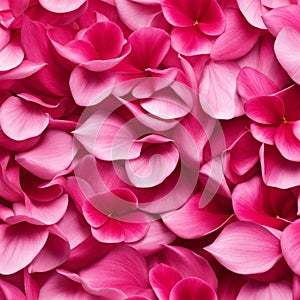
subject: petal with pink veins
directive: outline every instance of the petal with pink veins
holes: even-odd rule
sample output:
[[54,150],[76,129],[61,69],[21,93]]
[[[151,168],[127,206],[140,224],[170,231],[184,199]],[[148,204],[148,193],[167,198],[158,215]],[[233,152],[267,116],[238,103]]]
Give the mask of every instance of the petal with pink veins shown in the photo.
[[296,30],[290,27],[286,27],[281,30],[277,36],[274,46],[275,51],[277,59],[285,70],[294,81],[299,84],[300,82],[300,70],[299,72],[300,60],[298,54],[300,50],[300,33]]
[[58,0],[39,0],[40,5],[51,12],[58,13],[67,13],[73,11],[77,9],[87,1],[85,0],[66,0],[62,1]]
[[0,231],[1,241],[2,245],[0,253],[1,257],[0,264],[0,273],[5,275],[12,274],[20,270],[30,264],[33,260],[40,252],[46,243],[48,236],[48,231],[45,227],[37,226],[25,223],[19,223],[21,224],[11,225],[11,226],[3,224],[0,225]]
[[10,138],[17,141],[23,140],[37,136],[41,134],[45,130],[49,123],[49,115],[43,111],[40,107],[23,100],[17,97],[12,96],[7,99],[2,105],[0,109],[0,119],[1,127],[4,133]]
[[67,168],[70,166],[74,154],[73,143],[73,139],[71,135],[65,132],[59,130],[53,129],[48,129],[44,134],[38,145],[32,149],[25,152],[21,152],[16,155],[16,161],[26,169],[35,175],[43,179],[47,180],[51,180],[55,176],[62,172],[66,172]]
[[282,257],[280,246],[280,241],[270,232],[266,228],[254,223],[243,221],[239,221],[230,224],[226,227],[212,244],[204,248],[210,253],[226,268],[238,274],[253,274],[266,272],[272,268]]
[[4,300],[16,299],[21,300],[25,300],[27,299],[23,293],[14,285],[8,282],[1,279],[0,280],[0,298]]

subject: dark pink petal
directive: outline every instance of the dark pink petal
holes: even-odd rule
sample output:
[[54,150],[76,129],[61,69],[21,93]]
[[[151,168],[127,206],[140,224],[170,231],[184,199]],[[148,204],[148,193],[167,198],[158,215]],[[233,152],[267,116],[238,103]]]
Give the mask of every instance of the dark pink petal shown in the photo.
[[300,155],[299,157],[300,149],[300,142],[299,138],[297,138],[296,134],[299,134],[300,128],[300,121],[296,121],[298,122],[287,122],[280,125],[276,133],[275,138],[275,144],[279,151],[282,155],[285,158],[292,161],[300,162]]
[[249,67],[244,67],[239,74],[237,80],[237,88],[239,93],[243,98],[248,99],[259,96],[263,96],[267,95],[272,94],[278,91],[278,88],[273,81],[272,82],[269,78],[259,71]]
[[300,74],[299,70],[300,60],[298,54],[300,50],[300,33],[296,30],[287,26],[286,28],[282,29],[278,35],[276,39],[274,47],[277,58],[282,66],[289,75],[296,83],[300,84]]
[[1,127],[4,133],[10,138],[18,141],[23,140],[37,136],[43,132],[49,123],[49,115],[41,110],[40,108],[16,97],[12,96],[5,101],[2,105],[0,109],[0,119]]
[[12,226],[1,224],[0,227],[0,233],[2,246],[0,252],[1,257],[0,264],[0,273],[5,275],[14,273],[20,270],[25,267],[32,262],[32,261],[39,253],[44,246],[47,240],[48,236],[48,231],[45,227],[41,227],[32,225],[25,223],[19,223],[21,224],[11,225]]
[[267,126],[259,124],[253,123],[251,124],[250,125],[250,129],[251,133],[256,140],[262,143],[264,143],[270,145],[274,145],[275,141],[274,142],[274,138],[278,129],[278,125],[273,125]]
[[7,46],[10,40],[11,36],[11,31],[9,29],[3,28],[1,25],[0,32],[0,51]]
[[55,176],[62,172],[66,171],[71,164],[74,153],[73,144],[73,140],[71,135],[62,131],[53,129],[50,129],[44,133],[44,134],[38,145],[34,148],[25,152],[17,153],[16,158],[17,162],[30,172],[39,177],[46,180],[51,180]]
[[206,35],[200,31],[198,27],[194,26],[189,27],[185,27],[181,28],[177,27],[174,27],[171,32],[171,44],[175,51],[179,52],[179,53],[184,55],[189,56],[204,54],[209,54],[211,51],[213,43],[215,38]]
[[295,5],[291,4],[285,6],[276,8],[263,15],[263,20],[267,28],[270,32],[272,35],[277,36],[280,31],[285,27],[290,27],[295,29],[300,32],[300,23],[298,17],[300,12],[300,8],[299,5]]
[[113,218],[108,218],[104,225],[100,227],[96,228],[92,228],[91,231],[94,238],[100,242],[105,243],[120,243],[124,241],[125,239],[125,234],[121,223],[117,220],[111,219]]
[[281,98],[276,96],[261,96],[259,97],[255,97],[248,100],[245,104],[245,111],[247,116],[253,120],[259,123],[266,124],[281,124],[285,113],[285,109],[284,104]]
[[213,288],[204,281],[198,278],[190,277],[191,278],[187,278],[183,279],[176,284],[172,290],[170,294],[170,300],[179,300],[183,299],[190,300],[197,300],[201,298],[209,300],[217,300],[218,298],[216,293]]
[[[79,273],[83,286],[87,290],[94,291],[103,288],[112,288],[117,289],[127,294],[128,296],[133,295],[142,294],[141,292],[149,288],[147,267],[144,258],[135,250],[127,246],[122,246],[112,250],[105,256],[94,263],[82,269]],[[98,279],[101,278],[101,281]]]
[[14,285],[8,282],[1,279],[0,280],[0,295],[1,299],[5,300],[16,299],[21,300],[25,300],[27,299],[23,293]]
[[275,147],[266,145],[262,145],[260,152],[260,157],[262,172],[263,179],[266,185],[283,189],[285,189],[297,186],[300,184],[300,164],[285,159]]
[[65,13],[73,11],[77,9],[87,1],[85,0],[66,0],[62,1],[56,0],[39,0],[40,3],[45,9],[55,13]]
[[242,221],[232,223],[225,228],[213,243],[205,249],[213,255],[223,266],[232,271],[239,274],[252,274],[265,272],[269,270],[278,262],[281,257],[280,241],[275,236],[262,226],[254,223]]
[[262,29],[266,28],[261,17],[264,12],[260,1],[252,0],[237,0],[237,3],[241,11],[249,23],[255,27]]
[[264,300],[274,299],[283,300],[293,300],[292,290],[290,282],[281,280],[283,281],[279,281],[267,283],[261,283],[254,281],[250,281],[243,286],[238,295],[237,300],[259,299]]
[[243,16],[238,9],[229,9],[225,11],[226,21],[226,27],[224,33],[218,38],[214,44],[210,55],[213,60],[231,60],[239,58],[246,54],[250,51],[257,41],[260,33],[260,31],[247,23]]
[[221,206],[218,210],[218,204],[214,200],[203,208],[199,208],[200,200],[200,195],[198,194],[190,198],[185,205],[178,210],[169,214],[163,215],[163,221],[167,227],[180,237],[187,239],[199,238],[217,229],[230,217],[230,213],[221,210]]
[[92,205],[88,202],[85,202],[82,207],[83,215],[86,220],[92,227],[96,228],[101,226],[106,222],[108,221],[109,217],[105,214],[98,210]]
[[148,231],[150,226],[147,219],[148,219],[146,215],[142,213],[138,212],[134,213],[132,213],[126,216],[126,219],[128,219],[128,222],[121,222],[121,223],[125,236],[124,242],[129,243],[135,242],[140,240],[145,237]]
[[[199,86],[200,102],[204,111],[214,118],[223,119],[229,119],[241,115],[243,112],[243,107],[242,103],[238,97],[236,90],[236,82],[238,74],[240,70],[239,66],[233,62],[217,62],[211,61],[204,67],[202,78]],[[226,77],[226,83],[224,86],[223,78]],[[211,78],[215,78],[212,82]]]
[[103,73],[95,73],[88,70],[82,67],[78,66],[73,71],[71,74],[69,83],[72,94],[76,103],[81,106],[87,106],[94,105],[100,102],[106,98],[110,94],[114,87],[114,83],[115,81],[114,77],[110,74],[102,72]]
[[299,232],[300,224],[299,220],[294,222],[290,225],[283,231],[283,233],[281,241],[282,252],[285,259],[291,269],[298,275],[300,274],[300,262],[299,253],[300,237]]

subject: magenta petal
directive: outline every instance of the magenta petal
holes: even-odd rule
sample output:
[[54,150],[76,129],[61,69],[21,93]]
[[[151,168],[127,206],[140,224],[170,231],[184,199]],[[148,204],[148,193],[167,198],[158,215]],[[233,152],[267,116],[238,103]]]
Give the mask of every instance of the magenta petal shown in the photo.
[[285,109],[284,104],[281,98],[277,96],[261,96],[252,98],[245,103],[245,111],[247,116],[253,120],[259,123],[266,124],[280,124],[283,120],[284,115],[285,113]]
[[296,137],[297,132],[299,135],[300,125],[300,121],[296,121],[298,122],[287,122],[280,125],[276,133],[275,138],[275,144],[279,151],[282,155],[285,158],[292,161],[300,162],[300,155],[299,157],[300,149],[300,140]]
[[226,19],[226,28],[224,32],[215,42],[211,52],[211,58],[215,60],[231,60],[239,58],[248,53],[252,48],[258,39],[260,31],[249,25],[240,12],[236,9],[229,9],[225,11]]
[[84,216],[86,220],[91,226],[96,228],[101,226],[106,222],[108,221],[109,217],[106,215],[97,210],[95,207],[88,202],[85,202],[82,208],[83,212],[83,216]]
[[66,171],[72,162],[72,158],[74,154],[73,144],[73,140],[71,135],[62,131],[53,129],[50,129],[44,133],[44,134],[38,145],[34,148],[25,152],[17,153],[16,158],[17,162],[32,173],[37,176],[43,179],[47,180],[51,180],[55,176],[62,172]]
[[1,241],[2,245],[0,253],[1,257],[0,264],[0,273],[5,275],[14,273],[20,270],[25,267],[32,262],[32,261],[38,254],[44,246],[47,240],[48,236],[48,231],[45,227],[41,227],[32,225],[25,223],[19,223],[21,224],[11,225],[12,226],[1,224],[0,227],[0,231]]
[[23,293],[14,285],[8,282],[1,279],[0,280],[0,295],[1,299],[5,300],[16,299],[21,300],[25,300],[27,299]]
[[276,39],[274,47],[277,58],[282,66],[289,75],[296,83],[300,84],[300,70],[299,72],[300,60],[298,54],[300,50],[300,33],[292,28],[287,27],[282,29],[278,35]]
[[49,123],[49,115],[41,110],[40,108],[20,99],[16,97],[9,97],[2,105],[0,111],[1,128],[6,135],[10,138],[18,141],[27,139],[33,137],[37,136],[43,132]]
[[85,0],[68,0],[62,1],[54,0],[39,0],[40,3],[45,9],[55,13],[65,13],[73,11],[77,9],[87,1]]
[[150,270],[149,275],[149,280],[152,287],[155,293],[160,300],[168,300],[169,298],[170,293],[173,287],[176,283],[182,279],[182,277],[176,270],[169,266],[162,263],[160,263]]
[[299,255],[300,239],[299,228],[300,230],[300,221],[298,220],[297,220],[287,227],[286,228],[283,232],[282,238],[281,240],[281,244],[283,255],[290,268],[298,275],[300,275],[300,259]]
[[112,91],[114,87],[115,80],[111,74],[103,73],[95,73],[88,70],[83,67],[79,66],[73,70],[71,74],[69,83],[72,94],[76,103],[81,106],[87,106],[94,105],[100,102],[106,98]]
[[170,294],[170,300],[179,300],[183,299],[188,300],[197,300],[201,298],[209,300],[217,300],[218,298],[216,293],[212,287],[210,286],[204,281],[198,278],[189,277],[191,278],[187,278],[183,279],[176,284],[172,290]]
[[274,138],[278,129],[278,125],[272,125],[268,126],[262,125],[256,123],[252,123],[250,126],[250,130],[253,136],[257,141],[270,145],[274,145],[275,141],[274,142]]
[[113,218],[108,218],[105,224],[100,227],[96,228],[92,228],[91,231],[94,238],[100,242],[107,243],[119,243],[124,241],[125,239],[125,234],[121,223],[117,220],[111,219]]
[[213,255],[223,266],[232,271],[239,274],[253,274],[265,272],[269,270],[279,261],[282,256],[280,246],[280,242],[275,236],[262,226],[254,223],[242,221],[232,223],[225,228],[213,243],[205,249]]
[[[124,241],[128,243],[130,243],[135,242],[144,238],[148,231],[150,226],[145,215],[143,213],[135,212],[137,213],[132,213],[127,215],[126,218],[129,222],[121,222],[122,227],[125,235],[125,237]],[[130,219],[131,221],[130,223],[129,221]]]
[[292,288],[290,282],[282,280],[283,281],[279,281],[267,283],[261,283],[253,281],[250,281],[243,286],[240,291],[236,299],[239,300],[247,300],[252,299],[267,300],[271,299],[286,300],[293,300]]

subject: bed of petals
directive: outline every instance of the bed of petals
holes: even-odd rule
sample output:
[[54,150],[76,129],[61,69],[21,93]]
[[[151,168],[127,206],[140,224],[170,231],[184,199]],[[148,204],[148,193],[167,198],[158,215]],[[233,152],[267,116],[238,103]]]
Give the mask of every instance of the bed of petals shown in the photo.
[[300,66],[300,1],[294,0],[1,0],[0,9],[0,299],[9,300],[83,300],[156,300],[300,299]]

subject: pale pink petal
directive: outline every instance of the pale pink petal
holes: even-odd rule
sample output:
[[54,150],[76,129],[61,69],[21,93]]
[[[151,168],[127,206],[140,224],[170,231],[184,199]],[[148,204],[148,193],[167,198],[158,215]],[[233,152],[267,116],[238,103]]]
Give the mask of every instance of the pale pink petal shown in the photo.
[[62,1],[58,0],[39,0],[40,3],[45,9],[55,13],[65,13],[73,11],[77,9],[87,1],[85,0],[66,0]]
[[283,189],[285,189],[297,186],[300,184],[300,164],[285,159],[275,147],[266,145],[262,145],[260,152],[260,157],[262,172],[263,179],[266,185]]
[[272,35],[277,36],[280,31],[285,27],[290,27],[295,29],[300,32],[300,23],[298,17],[300,13],[300,9],[299,5],[295,5],[288,3],[291,5],[285,5],[287,6],[280,7],[273,9],[267,13],[262,16],[264,22],[267,28],[270,32]]
[[199,193],[189,199],[187,203],[182,207],[174,212],[162,216],[163,220],[167,227],[180,237],[187,239],[192,239],[199,238],[219,228],[230,216],[230,212],[226,210],[213,200],[211,203],[202,208],[199,207],[200,197]]
[[283,281],[272,282],[270,283],[261,283],[253,281],[250,281],[244,285],[237,296],[237,300],[267,300],[271,299],[286,300],[293,300],[292,290],[290,282],[281,280]]
[[[115,288],[127,294],[128,296],[132,295],[143,294],[140,292],[149,288],[147,267],[144,258],[135,250],[127,246],[121,246],[112,250],[105,256],[94,263],[82,269],[79,273],[84,288],[91,291],[103,288]],[[101,278],[101,281],[98,279]]]
[[197,300],[201,298],[209,300],[217,300],[218,298],[216,293],[213,288],[204,281],[198,278],[197,278],[189,277],[191,278],[187,278],[183,279],[176,284],[172,290],[170,294],[170,300],[179,300],[183,299],[190,300]]
[[41,134],[49,124],[49,115],[41,110],[41,108],[22,100],[19,98],[12,96],[7,99],[2,105],[0,109],[0,121],[1,127],[4,133],[10,138],[18,141],[23,140],[37,136]]
[[14,285],[8,282],[1,279],[0,280],[0,295],[1,299],[5,300],[16,299],[21,300],[25,300],[27,299],[23,293]]
[[73,144],[73,140],[71,135],[62,131],[57,130],[53,129],[50,129],[44,133],[44,134],[38,145],[34,148],[25,152],[17,153],[16,158],[17,162],[30,172],[39,177],[46,180],[50,180],[61,172],[66,171],[72,162],[72,158],[74,154]]
[[76,103],[81,106],[89,106],[97,104],[103,100],[113,91],[115,79],[111,74],[105,73],[95,73],[88,70],[82,67],[78,66],[73,71],[71,74],[69,83],[72,94]]
[[24,53],[22,49],[22,46],[20,42],[16,40],[13,40],[3,49],[0,52],[0,71],[7,71],[12,69],[20,65],[22,62],[24,58]]
[[260,1],[252,0],[237,0],[237,3],[241,11],[249,23],[254,26],[261,29],[265,29],[266,28],[261,17],[263,13],[262,6]]
[[182,279],[182,277],[176,270],[169,266],[162,263],[160,263],[150,270],[149,275],[149,279],[151,286],[153,289],[155,293],[160,300],[168,300],[169,298],[170,293],[173,287],[176,283]]
[[229,9],[225,11],[226,21],[226,27],[224,33],[218,38],[214,44],[210,55],[213,60],[231,60],[239,58],[248,53],[253,47],[257,41],[260,33],[260,31],[247,23],[243,16],[238,9]]
[[212,244],[204,248],[213,255],[223,266],[232,271],[239,274],[252,274],[265,272],[272,268],[277,263],[281,257],[280,241],[275,236],[262,226],[254,223],[242,221],[232,223],[226,227]]
[[12,226],[1,224],[0,227],[0,233],[2,246],[0,252],[1,257],[0,264],[0,273],[5,275],[14,273],[20,270],[25,267],[32,262],[32,261],[39,253],[44,246],[47,240],[48,236],[48,230],[44,227],[35,226],[30,224],[24,223],[19,223],[21,224],[11,225]]
[[[241,115],[243,112],[243,107],[242,103],[238,97],[236,90],[236,82],[238,74],[240,70],[239,66],[233,62],[218,62],[210,61],[204,68],[202,78],[199,86],[200,102],[204,111],[212,117],[219,119],[229,119]],[[226,84],[224,84],[224,78],[226,78]],[[215,78],[212,81],[211,78]]]
[[294,222],[286,228],[283,232],[282,238],[281,241],[282,252],[285,259],[291,269],[298,275],[300,274],[300,264],[299,251],[298,251],[300,243],[300,237],[299,232],[300,224],[299,220]]
[[299,72],[300,60],[298,54],[300,50],[300,33],[294,29],[289,27],[285,27],[287,28],[282,29],[278,35],[276,39],[274,47],[277,58],[282,66],[289,75],[296,83],[300,84],[300,70]]
[[285,110],[284,104],[281,98],[276,96],[261,96],[259,97],[255,97],[248,100],[245,104],[245,111],[247,116],[253,120],[259,123],[266,124],[281,124],[283,121]]
[[267,95],[272,94],[278,91],[278,88],[273,81],[259,71],[249,67],[244,67],[239,74],[237,80],[237,88],[239,93],[243,98],[248,99],[259,96],[263,96]]

